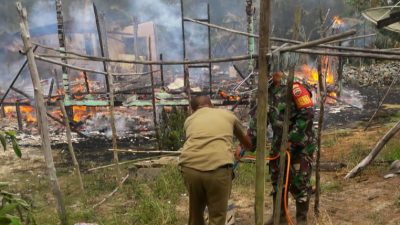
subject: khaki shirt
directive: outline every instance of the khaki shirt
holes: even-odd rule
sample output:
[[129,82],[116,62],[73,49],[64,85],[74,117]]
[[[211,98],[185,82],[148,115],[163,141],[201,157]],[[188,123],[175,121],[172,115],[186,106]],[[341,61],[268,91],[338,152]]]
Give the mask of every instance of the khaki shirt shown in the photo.
[[233,135],[234,128],[242,130],[242,127],[239,120],[233,113],[227,110],[205,107],[199,109],[185,120],[184,128],[186,133],[186,140],[180,158],[179,165],[202,171],[211,171],[225,165],[234,163],[234,157],[232,152],[233,142]]

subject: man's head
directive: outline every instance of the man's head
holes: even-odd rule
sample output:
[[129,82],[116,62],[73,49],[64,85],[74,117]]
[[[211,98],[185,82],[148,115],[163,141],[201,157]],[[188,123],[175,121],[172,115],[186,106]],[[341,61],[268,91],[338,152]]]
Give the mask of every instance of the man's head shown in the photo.
[[209,97],[204,95],[199,95],[201,96],[197,96],[193,97],[190,104],[193,111],[195,111],[201,108],[206,107],[213,107],[213,105]]

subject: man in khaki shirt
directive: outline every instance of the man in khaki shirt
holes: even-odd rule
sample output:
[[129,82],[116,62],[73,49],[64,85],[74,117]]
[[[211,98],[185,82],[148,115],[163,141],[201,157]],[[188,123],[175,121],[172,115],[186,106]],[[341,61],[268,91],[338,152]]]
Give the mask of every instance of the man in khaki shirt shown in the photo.
[[231,190],[233,174],[232,167],[234,161],[234,157],[232,151],[233,145],[232,140],[234,134],[246,149],[251,149],[251,140],[244,132],[238,119],[233,113],[227,110],[213,108],[211,101],[208,96],[198,96],[192,99],[191,106],[193,114],[186,119],[184,126],[186,134],[186,139],[179,162],[186,187],[189,193],[189,220],[188,225],[205,225],[204,216],[204,210],[207,205],[209,213],[209,225],[225,225],[228,201]]

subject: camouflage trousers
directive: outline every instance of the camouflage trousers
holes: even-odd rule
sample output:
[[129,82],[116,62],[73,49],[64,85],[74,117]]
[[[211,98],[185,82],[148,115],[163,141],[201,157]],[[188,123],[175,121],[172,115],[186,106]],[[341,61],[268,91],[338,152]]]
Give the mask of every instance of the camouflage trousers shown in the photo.
[[[312,171],[312,155],[308,155],[303,153],[291,153],[291,158],[289,180],[289,191],[295,199],[299,203],[308,201],[312,190],[312,187],[310,182]],[[279,158],[269,162],[269,170],[273,187],[273,194],[277,193],[278,180],[279,176]],[[272,153],[271,156],[272,157],[278,154],[276,153]],[[286,179],[286,166],[285,169],[285,173],[284,182]]]

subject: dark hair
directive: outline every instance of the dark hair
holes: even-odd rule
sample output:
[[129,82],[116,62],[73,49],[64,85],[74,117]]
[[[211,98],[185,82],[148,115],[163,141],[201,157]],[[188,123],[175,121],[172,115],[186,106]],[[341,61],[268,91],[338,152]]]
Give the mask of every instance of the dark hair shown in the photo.
[[197,96],[192,96],[192,98],[190,104],[191,107],[193,111],[195,111],[201,106],[212,106],[211,100],[210,100],[209,96],[205,95],[199,95]]

